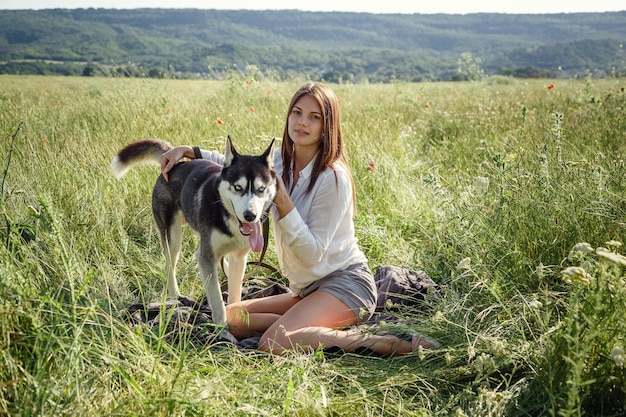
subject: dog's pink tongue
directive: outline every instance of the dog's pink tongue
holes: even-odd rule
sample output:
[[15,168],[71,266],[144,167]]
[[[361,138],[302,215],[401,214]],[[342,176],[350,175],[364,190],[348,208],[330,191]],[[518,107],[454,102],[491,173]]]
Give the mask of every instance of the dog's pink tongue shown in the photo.
[[258,221],[253,223],[247,223],[245,224],[249,230],[249,240],[250,246],[252,251],[258,252],[263,249],[264,242],[263,235],[261,229],[261,223],[262,222]]

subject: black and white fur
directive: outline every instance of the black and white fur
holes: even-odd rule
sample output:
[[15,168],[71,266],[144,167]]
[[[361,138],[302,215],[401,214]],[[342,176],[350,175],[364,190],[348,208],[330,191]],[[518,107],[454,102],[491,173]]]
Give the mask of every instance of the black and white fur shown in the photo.
[[[218,277],[218,265],[225,256],[228,261],[224,269],[228,278],[228,303],[240,301],[247,256],[253,245],[259,251],[259,238],[262,246],[263,239],[260,224],[265,218],[277,192],[276,175],[273,169],[274,139],[262,155],[241,155],[235,149],[229,137],[226,142],[223,167],[209,160],[197,159],[179,163],[169,172],[169,181],[160,174],[152,192],[152,208],[165,261],[165,271],[169,296],[177,299],[180,295],[176,277],[176,266],[182,246],[182,227],[185,222],[199,235],[199,246],[196,254],[201,277],[214,322],[219,325],[226,326],[226,314]],[[120,151],[111,163],[112,173],[120,179],[129,169],[139,164],[152,163],[160,164],[161,154],[173,148],[170,144],[158,139],[143,139],[130,144]],[[221,334],[230,339],[231,335],[225,329]]]

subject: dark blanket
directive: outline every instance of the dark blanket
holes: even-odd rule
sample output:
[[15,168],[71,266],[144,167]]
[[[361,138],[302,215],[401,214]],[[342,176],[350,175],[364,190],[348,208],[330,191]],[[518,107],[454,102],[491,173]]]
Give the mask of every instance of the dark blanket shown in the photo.
[[[182,297],[177,300],[145,304],[139,303],[131,306],[126,310],[130,327],[146,329],[157,332],[161,329],[170,341],[185,339],[193,343],[208,344],[220,341],[218,332],[211,319],[211,311],[205,298],[201,303],[186,297]],[[407,268],[391,266],[381,266],[376,269],[375,280],[378,291],[377,307],[373,316],[363,324],[377,325],[381,320],[393,321],[396,312],[404,306],[412,306],[412,311],[428,311],[430,302],[437,295],[438,286],[425,272],[412,270]],[[246,285],[243,290],[242,299],[251,299],[284,293],[288,291],[287,287],[279,283],[274,283],[268,286],[253,284]],[[237,346],[243,349],[257,349],[259,340],[259,335],[239,340]],[[227,293],[222,296],[227,300]],[[159,326],[165,324],[165,328]]]

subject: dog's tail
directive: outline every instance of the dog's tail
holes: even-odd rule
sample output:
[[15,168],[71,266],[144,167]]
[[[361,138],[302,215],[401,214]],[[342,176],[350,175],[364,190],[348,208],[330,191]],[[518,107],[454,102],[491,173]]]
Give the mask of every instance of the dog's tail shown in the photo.
[[127,171],[137,165],[144,164],[155,164],[160,165],[160,157],[165,152],[172,149],[172,145],[165,141],[158,139],[143,139],[132,143],[121,150],[113,159],[111,163],[111,170],[114,176],[119,179],[125,175]]

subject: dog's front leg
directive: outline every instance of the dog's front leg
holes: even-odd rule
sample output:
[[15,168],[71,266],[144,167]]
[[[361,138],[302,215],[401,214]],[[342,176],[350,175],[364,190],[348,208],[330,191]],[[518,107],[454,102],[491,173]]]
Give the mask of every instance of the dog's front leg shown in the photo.
[[228,304],[241,301],[242,288],[249,249],[247,248],[238,252],[232,252],[227,256],[228,260],[226,269],[228,280]]
[[[228,325],[226,317],[226,311],[220,288],[217,265],[213,256],[203,252],[198,248],[197,256],[201,277],[207,298],[212,314],[212,319],[215,324],[224,328],[218,334],[223,338],[233,343],[237,343],[236,339],[228,330]],[[203,248],[201,243],[200,248]]]

